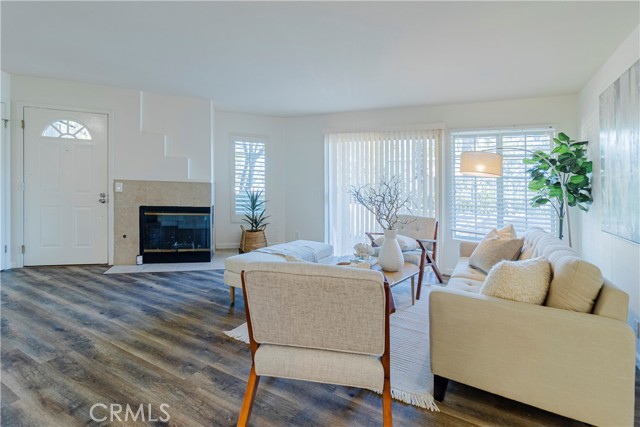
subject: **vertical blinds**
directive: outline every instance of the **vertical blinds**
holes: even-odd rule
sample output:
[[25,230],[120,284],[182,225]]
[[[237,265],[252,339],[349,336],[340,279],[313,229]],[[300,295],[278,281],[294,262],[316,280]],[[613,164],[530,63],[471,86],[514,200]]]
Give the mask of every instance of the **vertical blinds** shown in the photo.
[[418,130],[414,131],[394,131],[326,134],[325,141],[327,152],[326,165],[327,177],[328,213],[327,217],[329,241],[334,247],[334,252],[339,254],[352,253],[354,244],[366,241],[365,231],[381,231],[372,214],[353,200],[349,193],[351,186],[357,187],[369,184],[377,186],[383,178],[399,177],[403,194],[411,198],[411,212],[416,215],[435,216],[437,188],[437,154],[441,140],[442,130]]
[[[451,225],[454,238],[471,239],[479,239],[490,230],[512,224],[519,234],[524,232],[528,227],[537,226],[555,234],[557,228],[557,216],[553,207],[549,204],[539,207],[531,207],[529,201],[533,194],[528,188],[529,176],[527,172],[528,166],[523,163],[522,159],[531,155],[523,150],[533,151],[541,150],[549,153],[554,135],[554,130],[549,128],[526,129],[455,131],[451,133],[452,150],[450,207]],[[460,173],[460,157],[462,152],[486,150],[503,154],[503,177],[496,179],[465,176]]]
[[245,207],[248,201],[247,191],[262,191],[262,200],[265,200],[266,177],[265,158],[266,142],[250,138],[234,139],[234,214],[242,216],[246,211]]

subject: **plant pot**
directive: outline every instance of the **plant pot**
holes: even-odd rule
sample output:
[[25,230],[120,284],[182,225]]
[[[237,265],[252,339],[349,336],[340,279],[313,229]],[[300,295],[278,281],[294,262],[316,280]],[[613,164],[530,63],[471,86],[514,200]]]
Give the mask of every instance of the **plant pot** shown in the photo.
[[267,242],[265,232],[264,230],[253,231],[247,230],[241,225],[242,233],[239,251],[240,253],[244,253],[267,246]]
[[404,258],[397,239],[397,230],[384,230],[384,240],[380,249],[378,257],[378,263],[383,270],[392,272],[400,270],[404,264]]

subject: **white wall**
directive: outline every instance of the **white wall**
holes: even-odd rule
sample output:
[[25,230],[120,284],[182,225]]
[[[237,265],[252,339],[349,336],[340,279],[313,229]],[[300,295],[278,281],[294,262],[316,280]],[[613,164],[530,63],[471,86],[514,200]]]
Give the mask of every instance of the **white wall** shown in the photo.
[[[594,202],[589,212],[582,215],[580,231],[582,238],[581,252],[584,257],[600,267],[604,275],[630,295],[630,324],[640,317],[640,246],[602,231],[601,226],[601,211],[599,136],[599,95],[619,78],[624,72],[640,58],[640,26],[618,48],[580,92],[578,100],[580,133],[581,138],[589,140],[594,164],[593,186],[594,190]],[[640,341],[637,341],[637,350],[640,354]]]
[[220,249],[239,247],[241,232],[240,225],[245,223],[232,220],[232,204],[234,187],[233,170],[233,157],[232,134],[238,134],[267,137],[266,156],[266,184],[267,214],[271,216],[267,221],[269,224],[266,229],[267,240],[270,245],[285,241],[285,230],[287,222],[285,215],[285,195],[290,184],[288,170],[288,163],[291,159],[284,138],[286,119],[264,116],[237,113],[215,110],[215,152],[214,159],[215,181],[215,235],[216,247]]
[[[12,237],[13,248],[12,265],[17,268],[22,265],[21,255],[16,250],[22,243],[22,193],[20,189],[22,179],[22,131],[18,125],[24,106],[55,107],[65,109],[109,113],[109,168],[110,200],[113,200],[113,179],[132,180],[198,182],[212,182],[212,127],[213,113],[211,100],[201,98],[168,96],[112,87],[73,82],[13,75],[11,79],[11,94],[14,123],[12,127],[13,136],[12,175],[12,218],[11,229],[15,232]],[[113,259],[113,206],[110,206],[109,234],[110,238],[110,263]]]
[[0,145],[0,270],[11,268],[9,255],[11,247],[10,218],[11,206],[10,202],[11,198],[10,189],[10,151],[11,97],[11,76],[3,71],[0,77],[0,99],[2,106],[1,118],[9,120],[7,128],[4,127],[4,122],[0,122],[0,129],[2,141]]
[[[324,240],[324,130],[344,131],[363,131],[437,123],[444,124],[449,129],[522,125],[539,125],[552,124],[571,136],[577,136],[577,96],[554,97],[440,106],[428,106],[335,114],[286,119],[286,169],[280,173],[286,174],[286,219],[285,240],[295,239],[297,231],[302,239]],[[440,267],[445,272],[449,273],[457,261],[459,243],[453,239],[448,229],[448,179],[450,158],[448,133],[446,133],[442,153],[443,178],[440,216],[441,220],[442,241]],[[576,229],[578,220],[572,223],[572,229]]]

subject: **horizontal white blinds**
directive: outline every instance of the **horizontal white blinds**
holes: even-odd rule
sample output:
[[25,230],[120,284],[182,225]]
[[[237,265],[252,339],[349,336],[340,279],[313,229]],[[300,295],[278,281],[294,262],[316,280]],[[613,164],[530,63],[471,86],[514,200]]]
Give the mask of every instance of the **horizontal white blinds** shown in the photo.
[[257,140],[242,140],[236,139],[234,142],[234,214],[242,216],[246,211],[245,207],[248,201],[247,191],[262,191],[262,201],[265,197],[266,177],[265,159],[266,142]]
[[351,186],[360,186],[370,184],[376,186],[384,178],[396,176],[400,178],[403,194],[410,196],[412,201],[411,212],[417,215],[435,216],[437,185],[437,151],[441,141],[441,130],[419,130],[413,131],[362,132],[356,133],[339,133],[326,135],[325,142],[327,149],[326,169],[327,173],[328,219],[327,217],[329,241],[333,246],[335,254],[346,254],[353,253],[353,246],[358,243],[367,241],[365,231],[381,231],[372,214],[353,200],[349,193]]
[[[523,150],[533,151],[541,150],[549,153],[554,133],[550,128],[528,129],[457,131],[451,133],[452,152],[452,184],[450,202],[451,226],[454,238],[471,239],[479,239],[493,228],[513,224],[519,235],[531,226],[538,226],[555,234],[557,226],[557,214],[551,205],[532,208],[529,202],[534,193],[528,190],[529,175],[527,172],[528,166],[523,163],[522,159],[531,155]],[[503,178],[483,178],[461,175],[460,170],[460,157],[462,152],[486,150],[503,154]]]

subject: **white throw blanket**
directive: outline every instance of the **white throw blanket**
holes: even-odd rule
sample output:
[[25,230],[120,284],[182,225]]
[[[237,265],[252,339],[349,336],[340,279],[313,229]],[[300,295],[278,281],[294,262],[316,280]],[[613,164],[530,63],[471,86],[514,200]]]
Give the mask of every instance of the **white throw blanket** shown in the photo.
[[289,261],[305,261],[317,263],[318,261],[318,255],[316,251],[309,246],[301,245],[293,245],[290,243],[285,244],[281,244],[254,250],[254,252],[257,252],[277,255],[285,257]]

